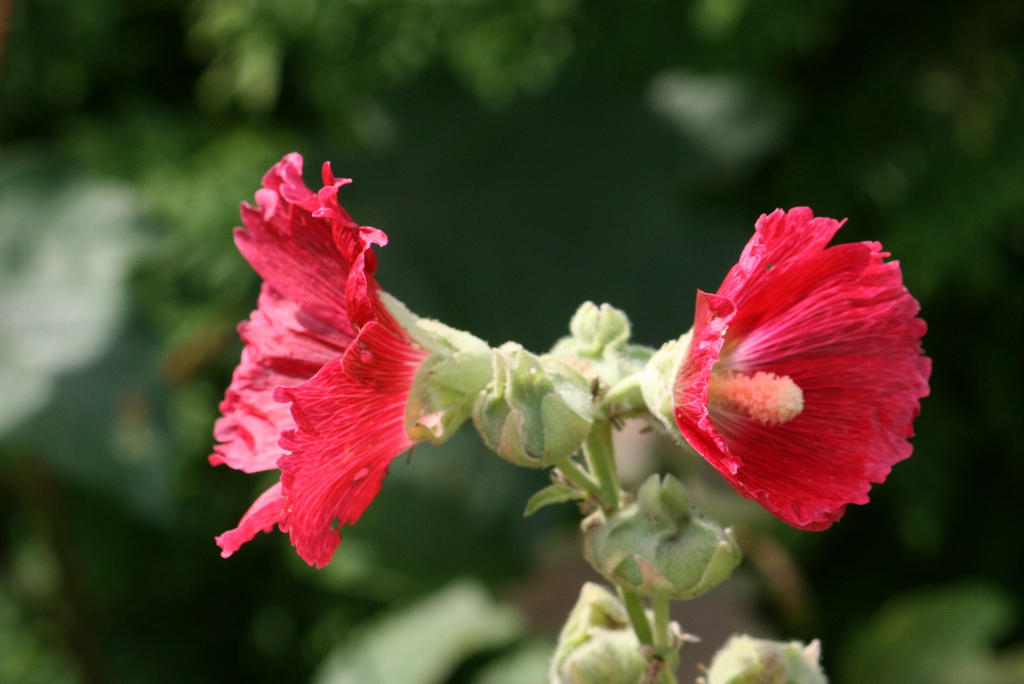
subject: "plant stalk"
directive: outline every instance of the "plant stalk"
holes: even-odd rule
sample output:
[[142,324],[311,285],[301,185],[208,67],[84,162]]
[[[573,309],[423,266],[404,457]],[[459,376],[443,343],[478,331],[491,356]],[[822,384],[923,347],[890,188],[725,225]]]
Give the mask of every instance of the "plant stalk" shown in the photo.
[[603,489],[588,473],[581,469],[573,462],[571,458],[567,458],[559,462],[555,465],[559,470],[570,482],[589,494],[601,503],[604,508]]
[[602,494],[601,499],[606,514],[610,514],[618,510],[620,505],[620,491],[612,444],[611,423],[606,421],[601,421],[596,423],[586,440],[583,448],[589,470],[600,486]]

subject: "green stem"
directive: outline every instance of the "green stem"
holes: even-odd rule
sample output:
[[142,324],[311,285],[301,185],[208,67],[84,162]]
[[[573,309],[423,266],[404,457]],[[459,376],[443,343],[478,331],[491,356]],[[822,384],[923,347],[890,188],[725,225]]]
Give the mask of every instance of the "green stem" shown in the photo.
[[569,481],[595,498],[603,503],[603,494],[602,489],[598,483],[587,473],[582,470],[569,458],[557,463],[556,466]]
[[[606,517],[620,509],[621,499],[612,439],[612,427],[610,421],[600,419],[594,425],[584,444],[583,449],[589,473],[580,470],[568,459],[559,465],[566,477],[593,495],[600,501]],[[642,601],[637,593],[619,585],[618,587],[632,627],[640,643],[654,648],[657,658],[664,659],[659,678],[660,684],[677,684],[673,669],[673,659],[665,659],[672,655],[669,644],[669,599],[654,599],[654,627],[653,631]]]
[[632,626],[641,644],[646,645],[653,645],[654,641],[650,623],[639,595],[634,592],[620,586],[619,589]]
[[654,611],[654,646],[666,660],[661,675],[661,684],[677,684],[671,661],[668,656],[670,655],[669,640],[669,598],[657,598],[652,600]]
[[658,598],[652,600],[654,611],[655,632],[654,635],[654,645],[659,648],[664,648],[668,646],[669,605],[668,598]]
[[611,425],[607,420],[596,423],[584,444],[584,452],[590,471],[601,487],[602,494],[601,499],[606,514],[618,510],[620,501],[619,494],[619,487],[612,444]]

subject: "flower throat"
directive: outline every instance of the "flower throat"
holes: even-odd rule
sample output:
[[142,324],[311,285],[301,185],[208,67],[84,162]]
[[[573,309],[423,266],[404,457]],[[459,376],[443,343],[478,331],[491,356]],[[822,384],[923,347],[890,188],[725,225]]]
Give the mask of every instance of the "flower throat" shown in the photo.
[[768,372],[759,371],[751,376],[737,371],[715,372],[712,376],[709,388],[709,405],[724,408],[738,409],[752,418],[766,425],[774,425],[786,423],[801,413],[804,405],[802,389],[788,376],[781,376]]

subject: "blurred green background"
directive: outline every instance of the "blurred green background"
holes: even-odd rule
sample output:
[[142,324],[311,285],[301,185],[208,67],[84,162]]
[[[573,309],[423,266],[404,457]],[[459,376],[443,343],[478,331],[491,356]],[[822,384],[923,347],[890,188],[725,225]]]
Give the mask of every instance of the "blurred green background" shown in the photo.
[[231,243],[239,201],[251,199],[265,170],[288,151],[303,152],[311,185],[322,159],[356,181],[340,197],[357,221],[387,230],[392,243],[379,251],[379,281],[414,310],[498,343],[512,338],[540,352],[560,337],[579,302],[607,301],[630,313],[636,342],[657,345],[690,327],[695,287],[715,289],[765,211],[806,203],[823,215],[850,218],[841,240],[879,239],[897,258],[930,326],[924,345],[936,365],[909,461],[825,534],[791,531],[733,493],[698,459],[631,431],[620,444],[626,478],[661,468],[684,474],[701,504],[737,527],[748,555],[740,573],[707,597],[678,607],[675,617],[705,641],[682,652],[687,680],[733,629],[782,638],[823,638],[825,664],[836,683],[1024,683],[1021,388],[1024,240],[1024,4],[1013,0],[945,2],[706,0],[691,2],[415,0],[154,0],[7,0],[0,2],[0,648],[0,682],[458,682],[488,684],[542,681],[554,636],[589,571],[579,559],[576,510],[565,504],[522,519],[521,508],[546,477],[499,462],[467,427],[451,444],[397,460],[380,496],[323,572],[305,567],[280,534],[263,535],[223,561],[211,538],[234,524],[267,479],[207,466],[212,424],[241,347],[233,328],[255,305],[258,281]]

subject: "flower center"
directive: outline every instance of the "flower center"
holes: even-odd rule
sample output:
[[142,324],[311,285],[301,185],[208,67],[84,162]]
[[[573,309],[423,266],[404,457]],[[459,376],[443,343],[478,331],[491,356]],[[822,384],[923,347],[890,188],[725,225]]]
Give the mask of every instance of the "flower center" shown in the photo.
[[802,412],[804,405],[802,389],[788,376],[780,376],[773,373],[759,371],[751,376],[735,371],[713,372],[709,388],[709,403],[723,405],[739,409],[754,419],[769,425],[786,423]]

